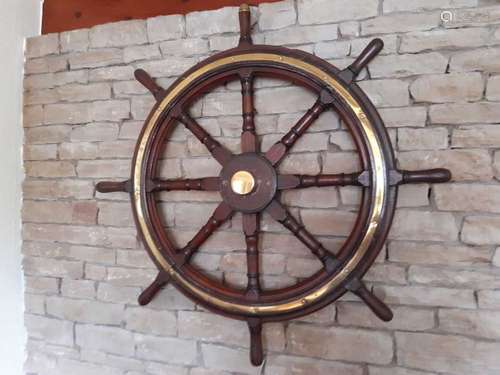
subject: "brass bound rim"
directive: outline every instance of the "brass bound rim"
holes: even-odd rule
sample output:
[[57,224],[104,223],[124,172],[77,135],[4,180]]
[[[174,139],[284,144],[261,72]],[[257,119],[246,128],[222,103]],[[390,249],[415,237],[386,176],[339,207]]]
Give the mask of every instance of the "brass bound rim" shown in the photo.
[[[381,119],[373,105],[355,82],[355,78],[384,47],[381,39],[373,39],[350,65],[341,71],[324,60],[302,51],[273,46],[252,45],[250,7],[243,5],[239,11],[240,34],[238,46],[201,62],[187,72],[167,90],[162,89],[143,69],[135,70],[135,76],[154,96],[157,101],[143,128],[136,147],[130,180],[99,182],[95,188],[100,192],[130,192],[136,223],[146,249],[159,270],[157,277],[139,296],[139,303],[146,306],[169,280],[192,300],[217,313],[247,322],[250,332],[250,357],[252,364],[259,365],[263,362],[262,323],[297,318],[311,313],[335,301],[347,291],[354,292],[381,320],[388,321],[394,316],[389,307],[367,288],[362,279],[384,245],[395,212],[398,184],[425,182],[430,183],[446,182],[451,179],[450,171],[441,168],[418,171],[403,171],[396,168],[391,142]],[[353,229],[339,251],[335,254],[324,247],[280,202],[280,191],[288,189],[345,185],[362,187],[361,202]],[[348,129],[355,143],[361,166],[359,172],[313,175],[292,175],[279,172],[278,166],[289,150],[323,112],[334,108]],[[313,275],[285,288],[269,290],[261,288],[259,266],[260,215],[264,212],[289,230],[324,266]],[[254,120],[254,80],[256,76],[280,78],[299,85],[316,94],[316,101],[279,141],[265,152],[261,152]],[[243,290],[219,283],[195,269],[190,263],[191,257],[214,232],[236,212],[242,213],[242,229],[246,245],[247,287]],[[232,154],[190,116],[188,109],[194,100],[215,87],[234,79],[240,80],[242,96],[242,131],[240,139],[241,154]],[[223,199],[208,220],[184,247],[177,249],[164,229],[162,219],[158,211],[155,192],[173,190],[195,190],[218,191]],[[222,167],[219,176],[165,180],[158,176],[158,164],[168,138],[177,122],[182,124],[199,140]]]
[[[146,244],[157,262],[176,282],[181,287],[197,298],[229,314],[241,314],[253,316],[267,316],[293,312],[316,303],[324,298],[345,281],[358,265],[365,255],[375,238],[379,229],[379,223],[387,197],[389,187],[387,177],[386,160],[377,131],[363,110],[363,106],[336,77],[329,72],[302,60],[284,55],[273,53],[245,53],[221,58],[207,64],[185,76],[165,97],[157,106],[148,120],[138,141],[138,146],[133,167],[133,204],[139,228]],[[164,257],[152,234],[150,226],[146,222],[146,218],[141,180],[144,174],[145,151],[153,133],[154,127],[169,107],[184,90],[198,78],[222,67],[228,67],[240,62],[251,63],[270,62],[278,64],[284,68],[288,66],[313,76],[342,98],[355,116],[367,142],[370,153],[371,169],[371,185],[374,192],[374,198],[371,208],[368,228],[364,234],[354,254],[346,264],[324,284],[319,288],[302,297],[279,303],[268,304],[254,303],[238,303],[214,296],[193,283],[176,270],[175,266]]]

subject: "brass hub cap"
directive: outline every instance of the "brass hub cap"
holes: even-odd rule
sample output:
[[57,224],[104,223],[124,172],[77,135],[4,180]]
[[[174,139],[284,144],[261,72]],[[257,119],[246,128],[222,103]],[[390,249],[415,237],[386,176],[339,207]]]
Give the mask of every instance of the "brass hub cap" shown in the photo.
[[243,153],[245,154],[235,155],[223,168],[220,175],[221,179],[221,195],[225,202],[229,204],[235,210],[246,213],[253,213],[261,211],[269,204],[275,195],[277,190],[277,175],[275,170],[268,160],[259,154],[255,153]]
[[251,193],[255,186],[255,180],[251,173],[243,170],[237,172],[232,176],[231,181],[231,188],[235,194],[244,195]]

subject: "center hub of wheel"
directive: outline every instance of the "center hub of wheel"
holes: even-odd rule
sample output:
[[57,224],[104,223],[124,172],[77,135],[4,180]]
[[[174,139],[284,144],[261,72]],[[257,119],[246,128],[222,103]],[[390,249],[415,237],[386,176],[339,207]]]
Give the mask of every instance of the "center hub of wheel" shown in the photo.
[[244,195],[251,193],[255,185],[255,180],[253,176],[249,172],[245,171],[238,171],[232,176],[231,181],[231,188],[235,194]]
[[255,153],[243,153],[245,154],[235,155],[223,168],[220,175],[221,179],[221,194],[224,201],[237,211],[248,213],[252,213],[261,211],[271,202],[275,195],[277,190],[277,176],[274,168],[267,159],[260,155]]

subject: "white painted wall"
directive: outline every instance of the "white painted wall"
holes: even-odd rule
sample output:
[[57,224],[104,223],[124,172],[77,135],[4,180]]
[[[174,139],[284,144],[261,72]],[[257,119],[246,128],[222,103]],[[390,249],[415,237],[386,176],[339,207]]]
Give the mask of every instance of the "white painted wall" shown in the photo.
[[24,359],[25,333],[23,321],[23,282],[21,268],[21,237],[20,233],[21,185],[23,177],[22,160],[22,90],[24,37],[38,35],[41,27],[41,12],[42,0],[0,0],[0,142],[0,291],[0,373],[7,375],[21,375]]

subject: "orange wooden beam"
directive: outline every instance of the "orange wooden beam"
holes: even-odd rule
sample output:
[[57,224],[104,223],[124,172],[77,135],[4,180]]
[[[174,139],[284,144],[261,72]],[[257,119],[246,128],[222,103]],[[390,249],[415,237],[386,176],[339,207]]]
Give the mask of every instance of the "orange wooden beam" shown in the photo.
[[265,2],[275,2],[280,0],[44,0],[42,30],[43,34],[91,27],[100,24],[125,20],[142,19],[159,15],[178,14],[184,14],[194,11],[216,9],[226,6],[238,6],[244,3],[255,5]]

